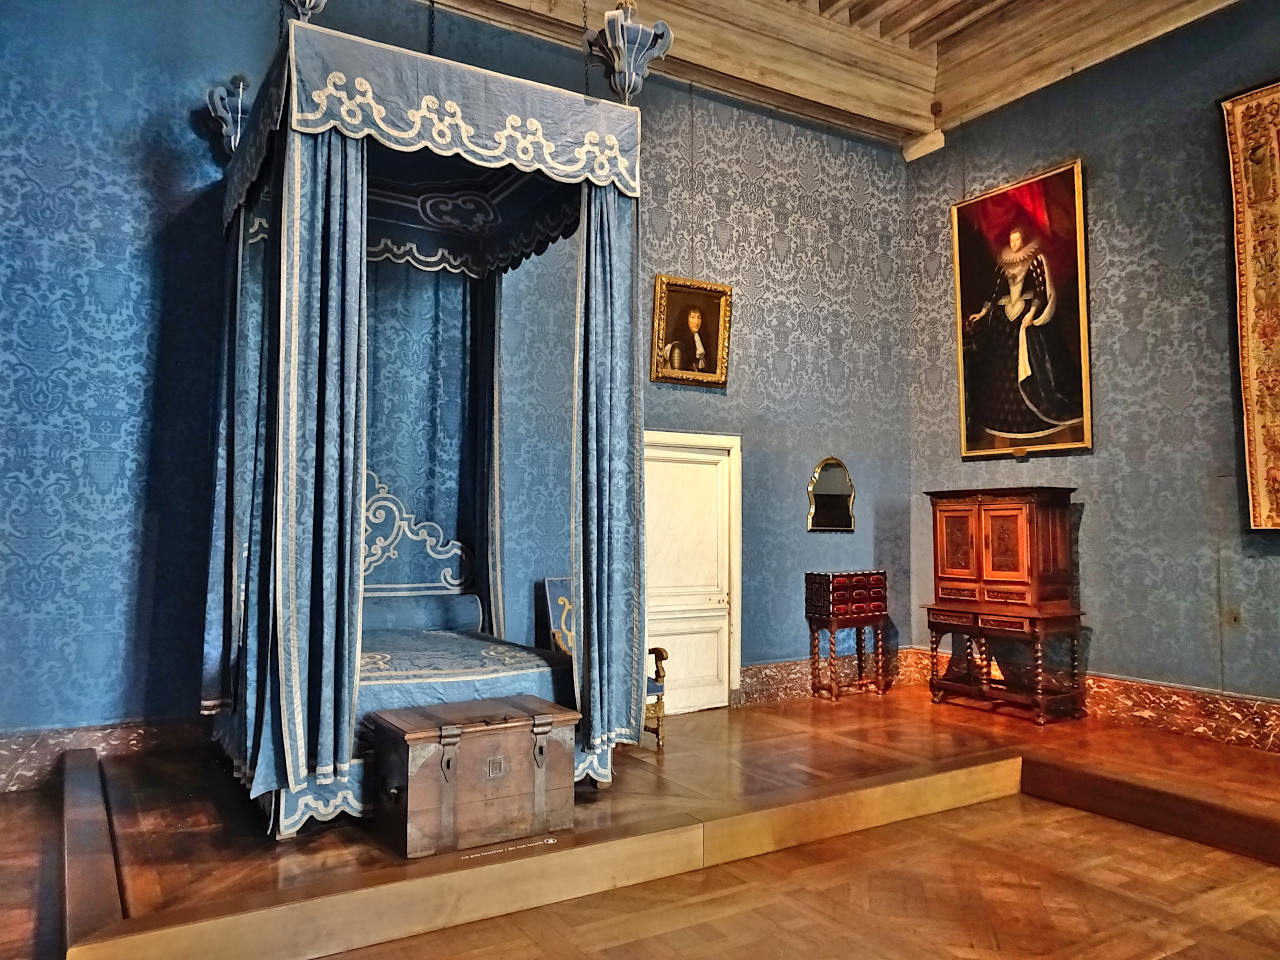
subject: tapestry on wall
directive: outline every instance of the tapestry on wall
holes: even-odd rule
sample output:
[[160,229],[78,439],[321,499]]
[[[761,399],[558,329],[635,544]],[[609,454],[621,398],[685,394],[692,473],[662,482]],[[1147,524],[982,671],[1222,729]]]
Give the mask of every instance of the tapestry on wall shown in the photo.
[[1079,160],[961,202],[952,207],[956,300],[962,456],[1022,455],[1031,452],[1091,447],[1091,429],[1081,167]]
[[1234,242],[1237,284],[1237,317],[1245,447],[1245,467],[1248,486],[1251,524],[1254,529],[1280,529],[1280,249],[1280,105],[1280,82],[1223,102],[1230,159],[1234,217]]

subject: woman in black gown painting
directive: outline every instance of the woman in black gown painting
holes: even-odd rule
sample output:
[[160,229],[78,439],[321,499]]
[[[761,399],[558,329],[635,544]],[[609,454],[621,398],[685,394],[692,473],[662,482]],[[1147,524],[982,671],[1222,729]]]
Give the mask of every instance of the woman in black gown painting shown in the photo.
[[993,291],[981,308],[967,317],[964,326],[966,370],[966,407],[971,435],[980,436],[983,447],[1018,446],[1021,442],[1040,441],[1083,421],[1080,372],[1064,345],[1056,318],[1057,295],[1051,270],[1038,239],[1025,224],[1015,224],[1008,233],[1008,245],[997,255]]

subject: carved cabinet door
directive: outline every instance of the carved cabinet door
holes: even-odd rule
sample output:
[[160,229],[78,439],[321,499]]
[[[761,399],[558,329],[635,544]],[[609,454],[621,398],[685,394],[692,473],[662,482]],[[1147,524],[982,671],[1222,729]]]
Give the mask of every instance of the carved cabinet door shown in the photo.
[[1028,533],[1028,506],[1024,504],[1005,504],[1001,505],[984,505],[980,508],[982,537],[982,570],[984,579],[1025,583],[1030,582],[1030,563]]
[[936,528],[935,539],[937,575],[942,578],[978,579],[979,574],[979,561],[976,545],[978,510],[973,506],[938,506],[935,515]]

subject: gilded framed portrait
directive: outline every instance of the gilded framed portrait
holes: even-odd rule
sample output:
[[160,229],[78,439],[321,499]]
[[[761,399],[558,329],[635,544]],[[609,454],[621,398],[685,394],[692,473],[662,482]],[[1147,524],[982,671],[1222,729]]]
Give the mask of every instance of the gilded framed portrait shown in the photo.
[[721,387],[726,386],[732,304],[732,288],[728,285],[658,274],[655,281],[652,348],[650,381]]
[[960,407],[961,453],[964,457],[1023,456],[1032,453],[1092,448],[1091,411],[1082,180],[1081,164],[1077,160],[952,205],[953,250]]

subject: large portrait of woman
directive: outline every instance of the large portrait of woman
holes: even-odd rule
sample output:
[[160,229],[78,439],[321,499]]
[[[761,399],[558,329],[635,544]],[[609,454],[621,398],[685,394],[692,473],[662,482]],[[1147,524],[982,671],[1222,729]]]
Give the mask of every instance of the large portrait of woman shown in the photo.
[[955,272],[962,457],[1012,455],[1092,448],[1081,163],[1077,161],[957,203],[952,208],[953,247]]

